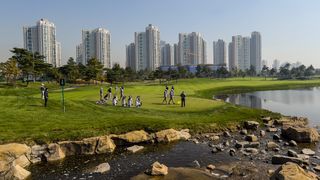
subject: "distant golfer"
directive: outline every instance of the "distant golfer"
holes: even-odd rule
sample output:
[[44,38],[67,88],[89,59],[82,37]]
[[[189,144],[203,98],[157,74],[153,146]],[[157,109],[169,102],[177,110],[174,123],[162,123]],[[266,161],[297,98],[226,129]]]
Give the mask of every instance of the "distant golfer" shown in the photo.
[[164,91],[163,98],[164,98],[162,102],[162,103],[166,102],[164,103],[168,104],[167,98],[168,96],[168,89],[166,86],[166,89]]
[[128,99],[127,107],[131,107],[133,104],[132,100],[132,96],[129,96]]
[[175,104],[174,99],[174,87],[173,85],[170,91],[170,94],[169,105],[172,101],[173,103],[174,104]]
[[124,96],[122,98],[121,97],[122,107],[126,107],[126,96]]
[[43,83],[42,83],[40,88],[41,94],[41,98],[44,99],[44,97],[45,87]]
[[45,88],[44,93],[44,102],[45,102],[44,106],[47,107],[48,97],[48,88]]
[[184,91],[182,91],[181,95],[180,93],[181,101],[181,107],[185,107],[186,95]]
[[103,97],[104,91],[102,86],[100,89],[100,100],[103,100]]
[[112,94],[111,91],[112,93],[112,88],[110,87],[107,92],[108,92],[104,97],[104,98],[107,102],[108,99],[111,99],[111,102],[112,100],[111,97],[112,99]]
[[121,99],[124,95],[124,87],[122,85],[120,88],[120,97]]
[[139,108],[142,106],[142,102],[139,95],[138,97],[137,95],[136,100],[136,107]]

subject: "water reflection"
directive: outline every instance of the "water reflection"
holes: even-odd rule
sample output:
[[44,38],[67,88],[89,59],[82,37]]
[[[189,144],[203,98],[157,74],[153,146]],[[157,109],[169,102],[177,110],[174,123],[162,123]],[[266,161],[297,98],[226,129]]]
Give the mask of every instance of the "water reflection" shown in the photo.
[[249,93],[238,94],[226,95],[217,97],[233,104],[242,105],[253,108],[267,109],[272,111],[281,113],[286,115],[299,116],[303,116],[308,117],[312,125],[319,125],[320,123],[318,118],[320,114],[319,108],[320,104],[320,87],[315,87],[317,88],[312,88],[289,90],[262,91],[260,91]]

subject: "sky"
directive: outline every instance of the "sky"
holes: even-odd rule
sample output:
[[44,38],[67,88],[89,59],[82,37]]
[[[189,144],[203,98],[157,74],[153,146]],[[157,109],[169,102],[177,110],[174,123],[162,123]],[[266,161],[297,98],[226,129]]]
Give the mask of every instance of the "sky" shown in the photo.
[[111,57],[112,63],[119,63],[123,66],[125,62],[125,45],[134,41],[134,32],[144,31],[148,23],[159,27],[161,40],[171,43],[178,43],[178,32],[200,32],[204,37],[207,43],[207,51],[208,63],[212,63],[212,42],[220,38],[229,43],[233,35],[250,36],[252,31],[260,31],[262,38],[262,59],[267,60],[270,66],[275,58],[283,62],[294,62],[299,61],[306,65],[313,65],[320,69],[320,0],[314,0],[199,0],[92,0],[1,0],[0,11],[0,62],[6,61],[12,54],[8,51],[14,47],[23,47],[23,35],[22,30],[23,26],[33,26],[40,18],[45,18],[52,22],[56,25],[57,40],[62,44],[62,63],[66,62],[69,57],[75,57],[76,45],[81,42],[81,29],[93,29],[100,27],[108,29],[111,33]]

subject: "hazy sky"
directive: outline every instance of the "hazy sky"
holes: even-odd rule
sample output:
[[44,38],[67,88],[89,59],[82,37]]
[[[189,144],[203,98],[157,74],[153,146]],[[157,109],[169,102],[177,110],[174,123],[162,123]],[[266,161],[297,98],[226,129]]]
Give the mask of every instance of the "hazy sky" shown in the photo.
[[159,27],[161,39],[171,43],[177,43],[179,32],[201,32],[207,42],[208,63],[212,63],[212,41],[222,38],[227,42],[231,41],[231,35],[238,35],[249,36],[252,31],[259,31],[262,36],[262,59],[267,59],[270,66],[273,59],[278,59],[282,62],[286,61],[291,62],[300,61],[307,65],[313,64],[320,69],[320,0],[314,0],[199,0],[93,0],[5,0],[1,0],[0,11],[0,61],[4,61],[11,56],[9,50],[15,47],[23,47],[22,26],[33,25],[41,18],[47,18],[56,25],[57,39],[62,45],[62,60],[64,64],[69,56],[75,57],[75,46],[81,42],[81,29],[93,29],[99,27],[107,28],[111,33],[111,53],[112,63],[117,62],[124,66],[125,58],[125,45],[133,41],[135,31],[144,31],[146,26],[151,23]]

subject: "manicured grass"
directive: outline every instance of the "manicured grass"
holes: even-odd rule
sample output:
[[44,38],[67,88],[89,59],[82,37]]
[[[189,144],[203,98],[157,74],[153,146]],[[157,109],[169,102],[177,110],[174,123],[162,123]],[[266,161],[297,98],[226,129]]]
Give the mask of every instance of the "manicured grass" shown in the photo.
[[[125,89],[125,94],[135,96],[140,95],[143,102],[142,108],[124,108],[119,106],[115,107],[111,105],[109,101],[107,105],[96,105],[95,102],[99,97],[99,93],[100,85],[81,86],[74,89],[65,90],[66,108],[66,112],[62,113],[60,98],[61,98],[59,88],[56,84],[46,84],[49,88],[49,106],[44,109],[40,95],[39,84],[31,84],[28,88],[24,87],[14,88],[0,85],[0,143],[28,141],[51,141],[80,139],[86,137],[114,133],[123,133],[131,130],[144,129],[151,132],[167,128],[190,128],[192,132],[214,131],[223,128],[228,127],[249,119],[256,119],[263,115],[277,115],[266,111],[237,106],[218,101],[212,100],[212,95],[216,94],[268,89],[281,89],[320,85],[320,80],[296,81],[279,81],[275,80],[258,78],[246,79],[239,78],[237,79],[202,79],[180,80],[176,83],[172,82],[175,87],[176,96],[175,101],[179,101],[179,94],[184,90],[187,94],[187,108],[182,108],[178,105],[165,105],[161,104],[164,85],[157,82],[140,83],[127,83],[124,85]],[[105,92],[107,89],[107,85],[103,85]]]

